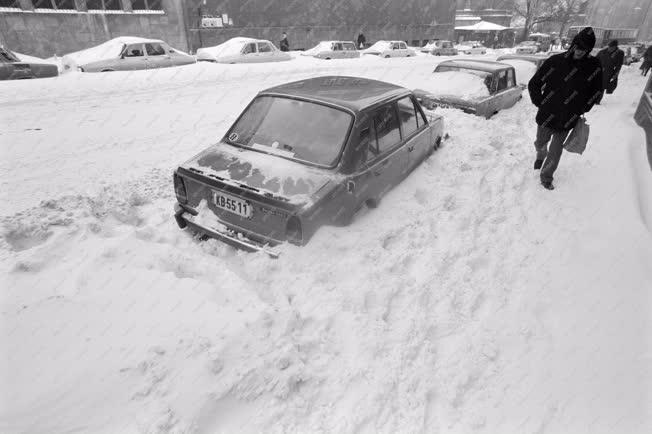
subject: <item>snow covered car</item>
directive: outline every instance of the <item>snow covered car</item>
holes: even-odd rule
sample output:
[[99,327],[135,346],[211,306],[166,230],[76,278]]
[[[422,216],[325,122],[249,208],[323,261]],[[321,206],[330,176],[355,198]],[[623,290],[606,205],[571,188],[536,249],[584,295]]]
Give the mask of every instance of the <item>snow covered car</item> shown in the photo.
[[539,50],[539,46],[537,42],[535,41],[523,41],[516,46],[514,52],[516,54],[534,54],[538,52]]
[[430,83],[422,83],[423,88],[418,88],[413,91],[420,102],[428,109],[443,108],[457,108],[469,113],[489,118],[501,110],[510,108],[517,103],[522,97],[523,86],[517,86],[514,67],[504,63],[481,60],[468,60],[450,60],[442,62],[435,69],[433,79]]
[[173,48],[163,41],[155,39],[149,39],[137,37],[117,37],[97,46],[84,50],[66,55],[62,59],[64,71],[78,70],[82,72],[99,72],[122,71],[154,69],[191,64],[195,63],[195,59],[189,55]]
[[648,161],[651,169],[652,169],[652,75],[650,75],[640,100],[639,104],[635,113],[635,121],[640,127],[644,129],[646,136]]
[[421,48],[421,52],[428,53],[438,56],[442,55],[449,56],[458,55],[458,50],[454,46],[452,42],[444,40],[437,40],[428,44]]
[[396,57],[411,57],[416,56],[416,52],[407,46],[407,44],[403,41],[378,41],[370,47],[362,51],[362,54],[375,55],[385,58]]
[[456,48],[458,51],[468,55],[475,54],[486,54],[487,48],[478,42],[469,43],[458,45]]
[[58,69],[56,65],[48,63],[40,59],[29,56],[25,56],[21,59],[18,55],[5,48],[0,47],[0,80],[25,79],[53,77],[58,75]]
[[440,145],[443,133],[443,119],[437,115],[426,115],[410,90],[393,84],[363,78],[336,76],[328,76],[296,81],[261,91],[249,104],[221,140],[179,166],[173,175],[176,195],[175,216],[178,225],[249,251],[264,251],[274,256],[273,246],[286,242],[303,246],[322,225],[346,226],[363,206],[375,207],[384,193],[397,184]]
[[515,54],[506,54],[498,57],[495,61],[507,63],[512,60],[524,61],[532,63],[536,66],[537,70],[549,56],[543,55],[531,55],[521,54],[523,55]]
[[216,46],[210,47],[204,47],[197,50],[196,57],[198,61],[206,61],[231,64],[242,63],[258,63],[269,62],[288,61],[292,59],[289,53],[280,51],[271,41],[241,37],[236,37]]
[[311,56],[317,58],[329,60],[334,59],[359,58],[360,54],[353,41],[322,41],[316,46],[302,53],[305,56]]

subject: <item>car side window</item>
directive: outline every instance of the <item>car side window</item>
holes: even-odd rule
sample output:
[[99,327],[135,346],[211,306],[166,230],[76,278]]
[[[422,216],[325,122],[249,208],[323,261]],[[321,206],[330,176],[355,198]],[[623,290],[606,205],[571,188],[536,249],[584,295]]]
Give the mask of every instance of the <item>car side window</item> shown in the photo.
[[377,110],[373,117],[378,149],[381,154],[386,152],[391,149],[401,141],[399,124],[394,103],[383,106]]
[[401,42],[400,44],[399,42],[399,48],[402,49],[407,49],[407,48],[406,44]]
[[399,100],[397,105],[401,127],[401,131],[403,140],[410,136],[418,130],[419,126],[416,114],[417,113],[416,108],[410,97],[406,97]]
[[514,87],[516,86],[515,77],[515,72],[513,69],[509,69],[507,72],[507,87],[509,88]]
[[355,51],[355,45],[352,43],[343,43],[342,45],[344,50],[347,51]]
[[125,57],[140,57],[144,55],[143,53],[142,44],[134,44],[132,45],[128,45],[126,48],[125,53]]
[[507,87],[508,80],[507,77],[507,72],[508,71],[504,70],[498,72],[498,76],[497,91],[499,92],[505,90]]
[[254,43],[248,43],[250,44],[246,44],[242,52],[244,55],[249,54],[256,53],[256,44]]
[[147,43],[146,45],[145,43],[145,48],[148,55],[149,56],[155,56],[166,55],[165,50],[160,44],[156,43]]
[[342,45],[341,43],[335,43],[333,48],[335,52],[336,51],[341,51],[343,50]]
[[265,53],[273,51],[271,47],[268,43],[258,43],[258,52],[265,52]]
[[392,49],[395,50],[399,49],[399,45],[397,43],[393,43],[392,45]]

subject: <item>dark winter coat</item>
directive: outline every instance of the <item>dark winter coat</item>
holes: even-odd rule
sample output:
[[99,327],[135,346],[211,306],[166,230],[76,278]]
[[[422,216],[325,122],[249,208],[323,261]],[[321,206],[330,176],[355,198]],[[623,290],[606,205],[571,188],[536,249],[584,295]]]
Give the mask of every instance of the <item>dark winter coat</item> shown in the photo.
[[651,45],[649,46],[648,46],[643,56],[643,64],[641,68],[642,70],[646,67],[652,66],[652,45]]
[[572,49],[566,52],[554,55],[545,60],[528,84],[529,93],[533,104],[539,108],[536,118],[537,124],[559,131],[565,131],[573,128],[581,115],[591,110],[596,100],[602,93],[602,75],[600,62],[595,57],[588,55],[578,60],[574,60]]
[[290,50],[290,47],[289,42],[287,37],[284,37],[280,42],[280,50],[286,52]]
[[358,35],[357,41],[357,45],[359,48],[364,46],[366,42],[366,38],[365,37],[362,33]]
[[600,61],[602,68],[603,88],[609,93],[613,92],[617,85],[617,81],[619,73],[624,61],[624,53],[622,49],[617,49],[613,52],[609,52],[608,48],[604,48],[596,56]]

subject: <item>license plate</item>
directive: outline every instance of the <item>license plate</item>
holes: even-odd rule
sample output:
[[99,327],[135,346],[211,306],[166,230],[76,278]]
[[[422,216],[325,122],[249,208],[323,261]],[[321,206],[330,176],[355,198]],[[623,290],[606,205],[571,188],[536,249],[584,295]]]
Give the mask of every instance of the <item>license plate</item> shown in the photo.
[[249,202],[227,194],[213,190],[212,194],[213,202],[217,207],[246,218],[250,218],[252,214],[252,207]]

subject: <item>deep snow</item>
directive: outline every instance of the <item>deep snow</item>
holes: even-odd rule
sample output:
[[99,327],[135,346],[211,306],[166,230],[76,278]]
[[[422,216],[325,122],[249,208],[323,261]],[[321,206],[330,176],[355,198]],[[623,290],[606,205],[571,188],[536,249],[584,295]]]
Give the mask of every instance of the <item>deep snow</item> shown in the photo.
[[534,110],[527,98],[489,120],[444,108],[449,141],[382,201],[377,209],[363,212],[348,228],[323,228],[306,247],[283,246],[280,260],[236,251],[215,241],[199,242],[177,228],[171,214],[174,201],[171,174],[174,167],[217,140],[258,90],[293,79],[326,74],[357,75],[397,82],[431,77],[436,60],[429,56],[406,59],[365,58],[324,61],[303,57],[279,64],[251,65],[199,64],[165,70],[102,74],[69,74],[53,79],[0,83],[1,201],[0,273],[2,281],[0,316],[0,431],[9,433],[118,432],[176,433],[259,432],[647,433],[652,431],[652,302],[652,176],[645,163],[643,134],[632,118],[644,81],[635,68],[624,68],[618,90],[587,116],[593,132],[587,152],[581,157],[564,153],[552,193],[541,188],[533,169]]

